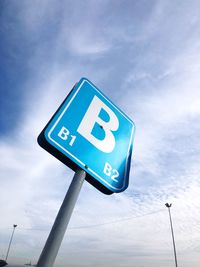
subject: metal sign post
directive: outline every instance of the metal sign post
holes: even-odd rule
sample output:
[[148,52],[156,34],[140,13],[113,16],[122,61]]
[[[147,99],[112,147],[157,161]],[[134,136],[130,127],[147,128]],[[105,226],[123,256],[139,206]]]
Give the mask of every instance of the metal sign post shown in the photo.
[[69,222],[80,191],[83,183],[85,179],[86,173],[84,170],[78,170],[75,174],[66,195],[58,213],[52,228],[45,245],[38,261],[37,266],[38,267],[52,267],[56,258],[59,249],[62,241]]
[[42,131],[38,137],[38,144],[70,168],[75,171],[80,168],[76,173],[61,207],[38,262],[37,267],[52,267],[59,249],[61,243],[72,213],[75,204],[83,182],[85,179],[100,191],[106,194],[119,193],[125,190],[128,186],[131,162],[132,146],[135,130],[135,125],[131,119],[116,106],[91,82],[87,78],[82,78],[74,87]]

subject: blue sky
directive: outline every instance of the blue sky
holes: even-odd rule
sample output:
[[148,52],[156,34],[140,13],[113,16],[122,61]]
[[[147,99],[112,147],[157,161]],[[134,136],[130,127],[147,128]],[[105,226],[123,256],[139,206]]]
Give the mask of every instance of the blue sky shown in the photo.
[[0,88],[1,92],[0,105],[0,154],[1,158],[0,171],[1,192],[0,197],[0,257],[5,256],[13,223],[18,224],[9,258],[10,262],[21,264],[29,261],[36,262],[74,173],[39,147],[36,140],[38,135],[49,119],[77,81],[82,77],[87,77],[133,120],[137,127],[132,161],[129,187],[125,192],[108,196],[102,194],[86,182],[83,187],[56,261],[55,266],[60,267],[68,266],[75,267],[85,266],[108,267],[136,267],[140,266],[157,267],[173,266],[174,261],[168,214],[165,206],[166,202],[172,203],[172,213],[179,265],[183,267],[198,267],[200,260],[200,215],[199,211],[200,203],[199,175],[200,171],[200,54],[200,5],[199,1],[161,1],[156,0],[126,1],[47,1],[1,0],[0,5]]

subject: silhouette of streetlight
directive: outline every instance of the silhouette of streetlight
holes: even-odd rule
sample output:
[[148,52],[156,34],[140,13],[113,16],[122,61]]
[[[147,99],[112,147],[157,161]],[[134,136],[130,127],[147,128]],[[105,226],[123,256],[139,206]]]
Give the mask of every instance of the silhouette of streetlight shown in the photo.
[[174,235],[172,221],[170,209],[172,205],[173,204],[170,204],[166,203],[165,205],[168,209],[170,221],[171,230],[172,236],[173,245],[174,251],[175,263],[175,267],[178,267],[177,262],[176,250],[175,243]]
[[12,233],[8,247],[7,253],[6,256],[5,260],[6,262],[9,254],[9,253],[12,241],[15,229],[17,226],[16,224],[13,225],[13,229]]

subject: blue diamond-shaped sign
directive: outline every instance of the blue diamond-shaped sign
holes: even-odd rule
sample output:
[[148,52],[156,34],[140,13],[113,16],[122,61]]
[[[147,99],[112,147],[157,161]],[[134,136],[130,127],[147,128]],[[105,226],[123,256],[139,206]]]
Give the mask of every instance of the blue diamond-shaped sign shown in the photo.
[[39,144],[69,167],[75,170],[79,167],[85,170],[87,173],[86,179],[98,189],[107,194],[115,193],[123,191],[128,187],[129,174],[133,140],[135,128],[134,123],[118,108],[94,85],[87,78],[82,78],[76,85],[61,105],[50,121],[40,135],[38,139]]

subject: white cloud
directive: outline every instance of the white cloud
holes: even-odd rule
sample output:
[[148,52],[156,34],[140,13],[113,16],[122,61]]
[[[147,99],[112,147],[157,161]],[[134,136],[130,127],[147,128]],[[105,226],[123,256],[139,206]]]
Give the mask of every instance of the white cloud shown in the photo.
[[69,42],[69,46],[71,51],[80,55],[85,55],[87,56],[104,53],[108,50],[110,49],[110,44],[107,43],[103,38],[99,36],[95,36],[92,32],[91,34],[91,29],[83,32],[82,31],[80,28],[77,32],[73,32],[71,35]]

